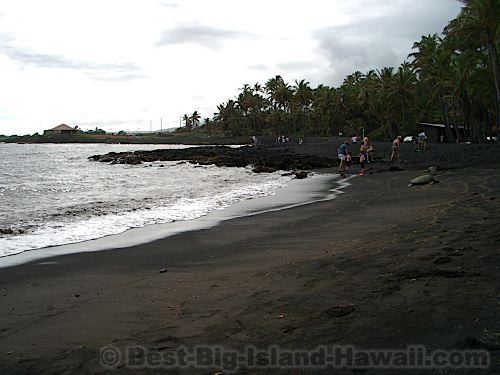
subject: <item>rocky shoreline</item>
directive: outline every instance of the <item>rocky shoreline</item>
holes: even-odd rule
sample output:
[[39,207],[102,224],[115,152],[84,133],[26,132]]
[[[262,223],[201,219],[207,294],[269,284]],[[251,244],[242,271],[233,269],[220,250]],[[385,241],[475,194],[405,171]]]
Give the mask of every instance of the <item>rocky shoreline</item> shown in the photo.
[[[343,138],[307,138],[302,146],[292,141],[284,146],[275,145],[271,139],[262,139],[262,143],[258,147],[244,146],[237,148],[225,146],[206,146],[181,149],[164,149],[149,151],[140,151],[120,153],[112,153],[91,156],[89,160],[118,164],[138,164],[159,161],[186,161],[197,164],[214,164],[218,166],[237,167],[245,167],[249,165],[253,167],[254,172],[296,171],[327,168],[332,168],[336,170],[338,165],[337,152],[339,145],[343,142]],[[367,168],[367,174],[398,171],[424,170],[431,166],[437,166],[444,170],[455,169],[461,169],[468,166],[481,166],[495,160],[500,160],[500,146],[487,144],[475,145],[449,144],[429,144],[426,151],[416,152],[413,145],[406,143],[401,146],[401,160],[393,164],[389,161],[391,150],[391,142],[374,142],[376,163]],[[355,161],[360,146],[354,143],[351,147]],[[358,170],[358,166],[353,169]]]
[[[211,147],[195,147],[183,149],[163,149],[148,151],[141,151],[117,153],[113,152],[102,155],[92,155],[89,160],[114,164],[129,164],[134,165],[162,161],[179,161],[184,160],[194,164],[207,165],[215,165],[221,167],[246,167],[250,165],[255,173],[271,173],[279,170],[290,171],[298,171],[322,168],[329,168],[336,165],[336,159],[329,157],[296,153],[285,147],[263,146],[256,147],[246,146],[235,148],[224,146],[215,146]],[[303,176],[304,172],[299,174]]]

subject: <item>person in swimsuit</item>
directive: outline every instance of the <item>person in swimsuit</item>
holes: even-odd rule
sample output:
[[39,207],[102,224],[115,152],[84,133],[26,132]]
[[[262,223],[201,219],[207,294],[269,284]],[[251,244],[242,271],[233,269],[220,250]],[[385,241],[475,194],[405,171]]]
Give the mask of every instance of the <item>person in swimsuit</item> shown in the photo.
[[361,168],[359,173],[357,174],[360,176],[364,176],[365,168],[365,164],[367,163],[368,159],[368,148],[367,146],[363,144],[360,149],[359,161],[360,161]]
[[400,153],[400,148],[402,137],[403,136],[398,136],[393,142],[392,147],[392,151],[390,159],[391,163],[392,162],[396,159],[398,161],[399,161]]
[[374,149],[372,144],[368,137],[366,137],[363,139],[363,143],[367,148],[367,158],[366,162],[369,163],[374,162]]

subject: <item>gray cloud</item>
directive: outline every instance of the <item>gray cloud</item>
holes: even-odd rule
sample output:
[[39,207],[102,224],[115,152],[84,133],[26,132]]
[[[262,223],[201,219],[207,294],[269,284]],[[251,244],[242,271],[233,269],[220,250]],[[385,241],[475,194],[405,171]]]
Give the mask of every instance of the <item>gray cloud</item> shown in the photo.
[[26,65],[41,68],[68,69],[86,71],[94,78],[98,79],[117,80],[126,80],[139,78],[140,74],[137,73],[142,69],[135,64],[127,63],[116,64],[98,63],[82,61],[76,61],[68,58],[62,55],[54,54],[48,54],[36,52],[29,49],[16,46],[13,44],[14,38],[9,35],[2,34],[0,37],[0,53],[6,56],[13,61],[19,63],[24,66]]
[[342,82],[346,75],[358,70],[362,72],[373,69],[378,69],[384,66],[399,66],[407,57],[414,42],[420,40],[422,35],[440,33],[449,20],[456,16],[460,8],[460,3],[447,0],[422,0],[417,2],[408,0],[372,0],[362,2],[362,6],[356,1],[356,12],[350,8],[352,2],[345,5],[344,11],[353,15],[352,21],[345,25],[334,26],[316,30],[312,36],[319,42],[319,51],[330,63],[329,69],[323,73],[323,78],[336,85]]
[[301,71],[305,70],[316,69],[317,67],[317,63],[308,61],[291,61],[289,62],[282,63],[276,64],[277,68],[289,71]]
[[188,25],[172,28],[164,31],[156,45],[159,46],[181,44],[195,44],[209,48],[220,48],[225,40],[255,38],[256,34],[249,33],[242,31],[222,29],[210,26],[195,24],[197,25]]

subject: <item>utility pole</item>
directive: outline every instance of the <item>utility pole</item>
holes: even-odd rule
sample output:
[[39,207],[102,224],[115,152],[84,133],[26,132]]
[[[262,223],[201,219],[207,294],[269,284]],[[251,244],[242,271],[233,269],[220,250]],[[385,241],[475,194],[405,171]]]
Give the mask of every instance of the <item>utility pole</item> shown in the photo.
[[162,116],[160,119],[160,135],[162,132]]

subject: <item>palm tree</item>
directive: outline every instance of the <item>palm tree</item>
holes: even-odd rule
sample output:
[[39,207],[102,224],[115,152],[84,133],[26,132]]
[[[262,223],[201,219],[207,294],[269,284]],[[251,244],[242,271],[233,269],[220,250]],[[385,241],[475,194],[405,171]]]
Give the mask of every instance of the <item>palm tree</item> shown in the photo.
[[201,115],[195,110],[191,116],[190,118],[191,122],[193,128],[195,128],[199,127],[200,123],[200,121]]
[[342,121],[342,117],[345,113],[344,108],[341,108],[338,104],[338,100],[339,96],[334,88],[322,85],[319,85],[313,92],[311,107],[311,121],[315,127],[309,130],[312,134],[324,136],[337,135]]
[[303,78],[300,82],[296,80],[294,85],[292,89],[293,93],[293,99],[300,109],[304,110],[309,107],[312,99],[312,90],[309,85]]
[[384,67],[377,71],[378,80],[377,83],[377,116],[379,121],[384,123],[380,128],[384,130],[385,136],[383,137],[394,137],[398,130],[395,123],[395,115],[393,90],[394,84],[394,67]]
[[238,115],[236,104],[234,100],[231,99],[226,102],[228,103],[223,103],[217,106],[218,112],[214,116],[214,120],[221,125],[224,136],[226,137],[229,135],[229,131],[236,126]]
[[415,42],[413,46],[414,52],[408,56],[413,58],[412,66],[419,79],[419,84],[421,91],[426,97],[426,106],[429,107],[437,100],[441,112],[444,120],[445,127],[446,141],[455,142],[455,136],[451,130],[448,101],[449,93],[444,81],[449,69],[452,55],[452,51],[446,46],[441,38],[436,34],[432,35],[422,36],[421,42]]
[[498,58],[499,34],[499,0],[459,0],[464,4],[460,15],[446,27],[443,39],[436,34],[425,35],[413,45],[410,62],[403,62],[399,68],[385,67],[363,73],[357,71],[347,76],[340,87],[336,88],[320,85],[313,89],[306,80],[296,80],[292,87],[279,74],[271,78],[264,84],[243,85],[235,100],[231,99],[219,106],[214,118],[215,126],[221,126],[225,135],[246,134],[251,128],[256,135],[258,130],[270,135],[294,130],[302,135],[329,135],[348,130],[356,133],[363,127],[379,139],[397,135],[401,130],[410,131],[416,122],[425,120],[444,122],[447,142],[455,140],[451,125],[457,129],[459,124],[469,129],[475,142],[482,138],[487,124],[500,124],[500,103]]
[[186,129],[189,131],[193,130],[192,129],[192,122],[190,116],[186,114],[183,115],[183,120],[185,124]]
[[243,118],[243,127],[242,131],[243,135],[247,135],[247,130],[246,132],[247,126],[245,125],[251,125],[252,121],[251,116],[251,111],[253,103],[253,90],[247,83],[240,89],[241,91],[237,98],[236,105],[238,109],[242,112]]
[[421,41],[414,43],[412,49],[417,51],[409,54],[409,57],[413,58],[412,65],[415,71],[419,76],[426,73],[431,75],[435,74],[436,66],[436,55],[438,52],[438,50],[442,43],[442,39],[436,34],[430,35],[422,36]]
[[213,127],[214,123],[210,118],[205,118],[203,121],[203,129],[205,129],[209,135],[212,135],[213,131]]
[[453,36],[455,33],[456,40],[472,40],[486,46],[489,56],[495,89],[495,107],[497,132],[500,125],[500,67],[497,48],[500,35],[500,1],[496,0],[458,0],[465,5],[462,9],[460,15],[445,28],[445,34]]
[[298,81],[296,79],[295,84],[292,88],[292,95],[290,107],[293,120],[294,127],[293,132],[297,134],[297,129],[304,128],[308,117],[308,112],[309,112],[313,94],[313,90],[311,88],[309,83],[304,80]]
[[271,104],[274,109],[277,109],[278,104],[276,98],[277,92],[280,85],[284,83],[283,78],[279,75],[277,75],[277,76],[268,80],[265,85],[265,91],[267,94],[269,98]]
[[261,86],[258,82],[253,85],[253,90],[255,94],[258,94],[263,92],[262,86]]
[[410,69],[408,64],[403,63],[398,69],[397,73],[394,75],[393,88],[393,92],[396,98],[399,98],[401,109],[401,118],[403,127],[406,131],[406,110],[405,105],[411,98],[414,92],[414,85],[416,81],[415,75]]
[[372,123],[376,113],[377,82],[378,78],[374,70],[370,70],[364,74],[364,79],[363,84],[361,88],[359,96],[362,106],[363,110],[363,114],[366,119],[363,128],[366,126],[368,133],[370,133],[372,128]]

